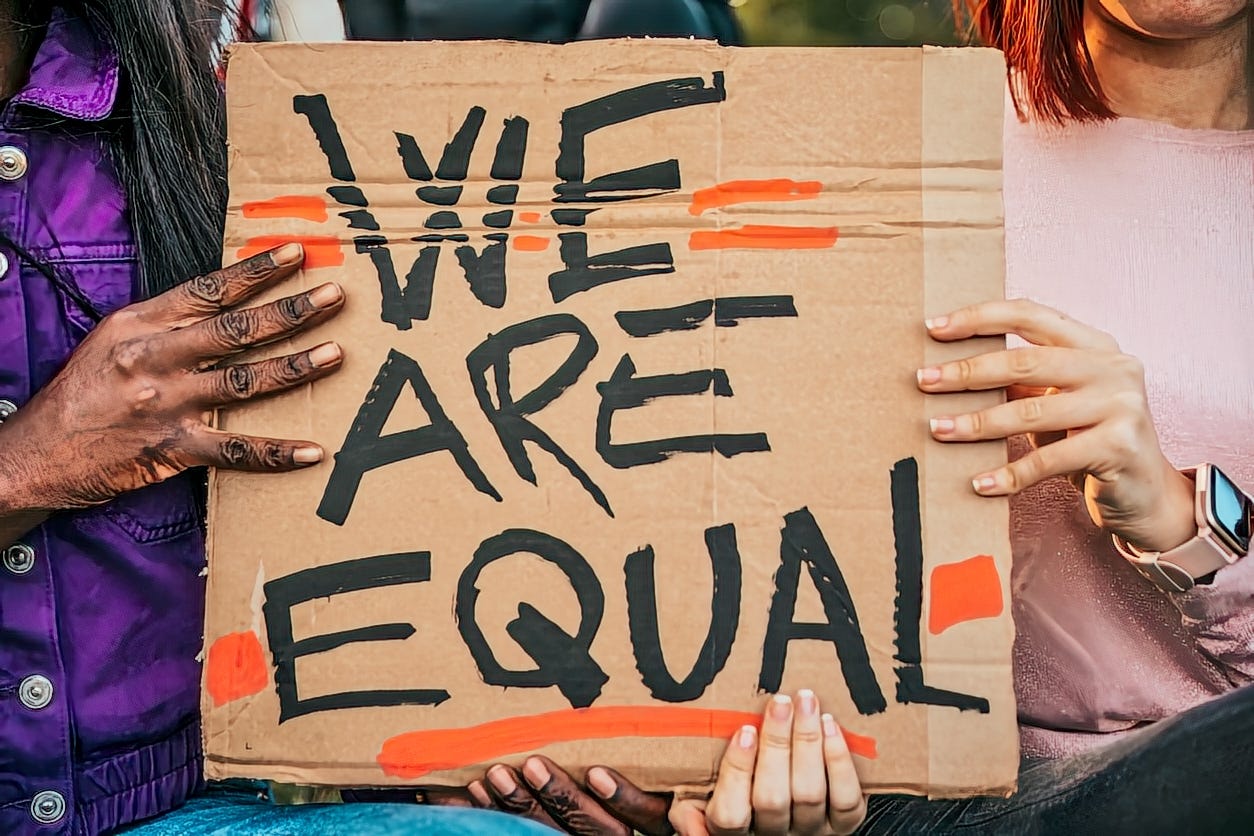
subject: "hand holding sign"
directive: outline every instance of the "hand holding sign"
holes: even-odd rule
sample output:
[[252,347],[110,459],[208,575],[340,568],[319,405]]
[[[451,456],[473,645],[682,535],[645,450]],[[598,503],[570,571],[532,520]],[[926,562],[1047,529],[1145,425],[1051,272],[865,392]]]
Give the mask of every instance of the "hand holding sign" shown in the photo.
[[[296,469],[322,460],[322,449],[308,442],[272,439],[220,432],[204,423],[205,411],[277,393],[321,378],[338,368],[342,354],[333,342],[300,353],[251,363],[220,365],[221,361],[247,349],[294,336],[338,313],[344,297],[334,283],[257,307],[240,308],[249,299],[295,274],[304,259],[300,246],[288,245],[181,284],[161,295],[116,311],[93,330],[57,377],[5,423],[4,474],[17,475],[1,494],[11,506],[47,511],[92,506],[131,490],[165,480],[188,468],[207,465],[237,470],[278,471]],[[43,466],[48,451],[57,451],[57,466]]]
[[1153,550],[1167,550],[1187,541],[1195,532],[1192,483],[1163,456],[1149,411],[1142,365],[1137,359],[1121,352],[1113,337],[1050,308],[1023,299],[975,305],[929,322],[933,338],[949,342],[979,335],[1017,334],[1031,346],[986,354],[919,371],[920,389],[935,393],[1010,387],[1012,401],[970,414],[932,418],[933,435],[941,441],[967,441],[1005,438],[1023,432],[1035,435],[1034,451],[998,470],[975,477],[974,488],[986,497],[1014,494],[1051,476],[1081,474],[1089,512],[1095,523],[1132,542]]

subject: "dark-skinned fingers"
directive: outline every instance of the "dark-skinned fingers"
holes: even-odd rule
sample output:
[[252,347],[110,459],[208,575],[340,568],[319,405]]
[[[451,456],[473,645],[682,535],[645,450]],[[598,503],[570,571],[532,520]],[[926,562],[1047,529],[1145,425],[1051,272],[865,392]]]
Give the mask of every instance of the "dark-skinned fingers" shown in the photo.
[[675,832],[667,817],[673,800],[672,793],[648,793],[641,790],[617,772],[607,767],[596,766],[590,769],[586,776],[586,784],[598,798],[603,806],[617,818],[647,836],[670,836]]
[[224,432],[206,427],[202,427],[190,433],[185,443],[186,451],[195,459],[195,464],[233,470],[260,472],[284,472],[308,467],[321,461],[324,455],[322,448],[310,442],[262,438]]
[[482,781],[473,781],[467,787],[467,791],[473,803],[477,808],[486,809],[497,810],[498,808],[493,798]]
[[847,836],[857,830],[866,817],[866,802],[851,754],[841,730],[832,715],[823,715],[822,722],[824,735],[823,750],[826,769],[828,795],[827,800],[827,820],[832,830],[839,836]]
[[741,836],[749,833],[753,820],[752,791],[758,747],[758,731],[754,726],[745,725],[731,739],[720,762],[716,783],[705,812],[706,824],[710,836]]
[[824,832],[827,824],[827,778],[824,766],[824,742],[817,697],[810,690],[802,690],[797,693],[792,731],[791,762],[791,833],[797,836],[815,836]]
[[162,337],[163,347],[173,361],[181,366],[206,366],[239,352],[293,336],[329,318],[338,312],[343,302],[343,290],[335,283],[326,283],[310,291],[282,298],[264,305],[249,308],[233,309]]
[[502,811],[525,818],[558,831],[564,830],[528,789],[516,770],[504,765],[497,764],[488,770],[485,786],[495,804],[496,808]]
[[337,369],[344,357],[340,348],[336,343],[325,343],[308,351],[252,363],[229,365],[202,373],[195,377],[199,388],[200,403],[207,406],[219,406],[283,392],[326,376]]
[[1099,422],[1111,412],[1111,402],[1109,398],[1078,392],[1068,392],[1056,395],[1014,400],[972,413],[949,416],[936,416],[930,420],[931,433],[936,440],[953,442],[1003,439],[1013,435],[1031,433],[1058,433],[1090,426]]
[[541,756],[532,756],[524,763],[522,774],[533,794],[554,820],[568,832],[577,836],[597,836],[602,833],[608,836],[631,836],[632,829],[614,816],[573,780],[571,776],[549,759]]
[[789,833],[792,807],[791,788],[793,705],[789,695],[777,694],[769,701],[763,718],[752,790],[754,833],[760,836],[785,836]]
[[986,353],[918,370],[917,377],[919,388],[929,393],[989,390],[1007,387],[1014,384],[1034,386],[1053,386],[1062,389],[1070,389],[1102,379],[1110,374],[1112,361],[1119,356],[1071,348],[1043,347],[1026,347]]
[[927,321],[926,325],[931,336],[937,340],[950,341],[978,336],[1017,335],[1034,344],[1115,352],[1119,351],[1117,342],[1109,334],[1079,322],[1052,308],[1024,299],[992,301],[963,308]]
[[1106,454],[1100,434],[1090,429],[1044,446],[1032,449],[1020,458],[994,471],[973,478],[973,489],[982,496],[1007,496],[1016,494],[1047,478],[1091,470]]
[[303,249],[299,244],[289,243],[207,274],[189,280],[159,295],[133,306],[135,311],[154,323],[169,328],[181,328],[225,311],[295,274],[305,259]]

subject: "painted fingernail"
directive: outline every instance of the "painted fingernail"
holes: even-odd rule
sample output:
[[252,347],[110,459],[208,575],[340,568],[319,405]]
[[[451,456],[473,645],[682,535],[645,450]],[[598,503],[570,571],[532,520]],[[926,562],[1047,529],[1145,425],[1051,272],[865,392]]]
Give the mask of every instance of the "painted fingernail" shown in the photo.
[[839,730],[832,714],[823,714],[821,719],[824,736],[835,737],[839,732]]
[[799,713],[808,717],[814,715],[817,711],[817,700],[814,692],[808,689],[802,689],[798,691],[798,705]]
[[954,431],[956,424],[954,418],[944,417],[937,417],[930,420],[931,431],[935,434],[946,434]]
[[985,493],[997,487],[997,481],[994,475],[986,474],[977,477],[972,481],[973,489],[978,493]]
[[315,307],[320,309],[329,307],[339,302],[343,297],[342,289],[336,283],[325,283],[308,294],[310,302]]
[[297,448],[293,454],[293,460],[298,464],[308,465],[318,463],[323,459],[323,451],[320,447],[310,446]]
[[933,367],[918,369],[917,376],[918,382],[923,385],[937,383],[941,378],[941,368]]
[[276,266],[284,266],[300,262],[303,258],[303,248],[301,244],[293,242],[285,244],[273,251],[271,257]]
[[757,731],[755,727],[751,725],[744,725],[741,729],[736,739],[737,745],[742,749],[752,749],[756,744]]
[[924,320],[927,329],[932,330],[945,327],[949,322],[949,316],[940,316]]
[[540,789],[547,785],[551,779],[551,775],[544,763],[537,758],[530,758],[525,763],[522,771],[525,778],[530,785],[536,789]]
[[489,770],[487,777],[489,781],[501,794],[506,795],[511,794],[517,790],[517,786],[510,773],[506,767],[498,765]]
[[342,352],[340,346],[332,341],[321,345],[311,350],[309,357],[313,365],[318,368],[327,367],[339,361],[342,357]]
[[601,798],[608,799],[612,797],[617,790],[617,785],[606,771],[598,767],[593,767],[587,774],[586,778],[588,786]]
[[787,695],[783,694],[779,694],[774,696],[768,709],[769,716],[773,719],[783,721],[789,719],[791,714],[791,698]]

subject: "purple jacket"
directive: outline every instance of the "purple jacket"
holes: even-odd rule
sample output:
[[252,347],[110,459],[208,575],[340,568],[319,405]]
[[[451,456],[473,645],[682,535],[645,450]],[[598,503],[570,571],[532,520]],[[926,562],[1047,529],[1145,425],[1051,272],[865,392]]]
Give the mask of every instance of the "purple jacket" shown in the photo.
[[[58,515],[0,554],[0,834],[97,833],[177,807],[199,784],[201,775],[198,700],[203,603],[203,525],[194,477],[186,476],[121,497],[99,509]],[[137,261],[124,196],[109,155],[111,121],[120,90],[117,54],[83,21],[55,12],[26,86],[0,113],[0,228],[27,252],[72,279],[98,310],[107,312],[129,303],[137,291]],[[94,322],[8,245],[0,244],[0,417],[20,408],[53,377]]]

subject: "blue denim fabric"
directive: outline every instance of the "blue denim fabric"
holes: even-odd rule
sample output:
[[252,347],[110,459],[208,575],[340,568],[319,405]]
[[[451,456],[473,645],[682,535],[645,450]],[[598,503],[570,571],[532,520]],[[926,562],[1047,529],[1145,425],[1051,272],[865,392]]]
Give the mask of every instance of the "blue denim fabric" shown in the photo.
[[262,792],[250,792],[237,786],[215,786],[189,800],[185,806],[158,818],[120,831],[127,836],[313,836],[349,834],[353,836],[514,836],[554,836],[552,831],[534,823],[495,812],[457,808],[430,807],[411,804],[381,804],[377,803],[282,805],[272,804]]

